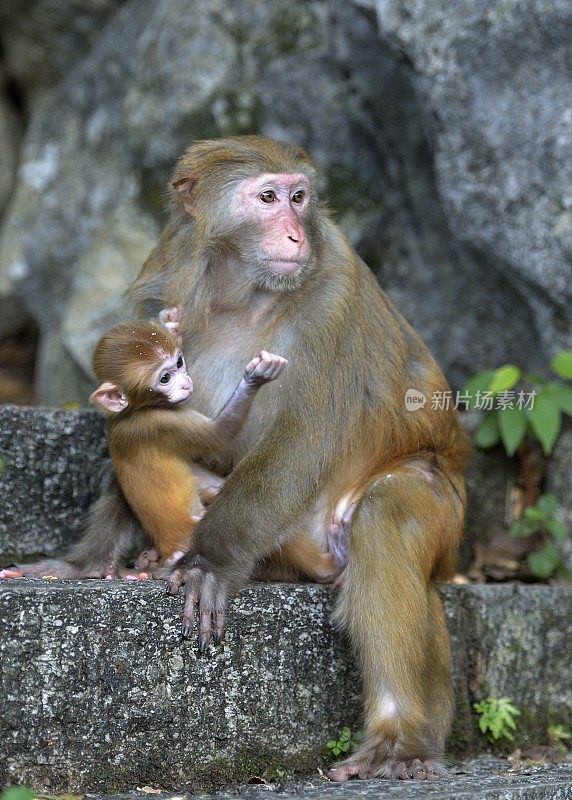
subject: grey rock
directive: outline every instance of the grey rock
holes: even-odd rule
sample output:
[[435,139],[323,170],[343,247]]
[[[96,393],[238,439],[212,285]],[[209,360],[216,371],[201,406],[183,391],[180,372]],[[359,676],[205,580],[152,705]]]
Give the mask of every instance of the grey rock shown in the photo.
[[[0,236],[0,291],[21,296],[39,322],[46,342],[40,353],[38,395],[46,402],[86,400],[89,389],[89,348],[118,306],[119,295],[137,272],[161,222],[161,198],[175,160],[194,138],[255,131],[300,143],[309,150],[324,172],[324,192],[338,212],[340,223],[403,312],[420,331],[458,389],[470,372],[511,358],[538,369],[544,359],[536,351],[535,312],[517,284],[510,285],[492,256],[468,247],[452,234],[435,182],[430,140],[419,123],[422,112],[407,69],[380,38],[375,16],[365,8],[335,0],[306,2],[281,0],[206,4],[176,0],[166,5],[131,0],[112,14],[113,2],[100,4],[87,24],[86,46],[74,66],[65,61],[66,78],[34,108],[24,148],[17,189]],[[102,248],[107,239],[117,243],[111,260],[116,280],[107,284],[96,277],[102,267]],[[98,13],[110,14],[98,37],[92,36]],[[16,27],[33,24],[14,18]],[[96,285],[91,306],[85,302]]]
[[103,417],[94,412],[62,411],[51,409],[29,409],[21,407],[0,406],[0,564],[7,565],[20,560],[30,560],[39,555],[53,555],[81,535],[84,513],[91,502],[98,496],[102,469],[107,451]]
[[74,0],[73,7],[65,0],[3,0],[0,10],[0,39],[2,43],[4,60],[11,75],[27,92],[37,95],[39,90],[53,85],[72,68],[74,63],[89,49],[100,34],[102,28],[124,0]]
[[421,4],[412,0],[380,0],[375,3],[382,37],[411,64],[412,77],[433,151],[437,190],[453,236],[485,257],[487,271],[503,274],[508,283],[525,297],[534,317],[536,330],[548,354],[570,342],[572,253],[571,185],[572,115],[569,102],[570,86],[569,42],[572,35],[572,7],[564,0],[533,0],[525,5],[500,3],[490,0],[476,5],[469,0],[456,4],[454,15],[447,0]]
[[5,76],[0,72],[0,220],[1,220],[14,187],[19,151],[22,139],[22,122],[17,112],[5,93]]
[[[204,658],[197,657],[192,642],[182,643],[179,633],[182,600],[165,595],[162,585],[151,582],[60,582],[13,580],[0,583],[0,612],[3,622],[0,652],[2,739],[0,743],[0,783],[18,783],[51,791],[117,791],[144,785],[196,791],[258,775],[278,775],[277,770],[307,773],[318,767],[324,743],[344,725],[359,727],[360,699],[349,650],[329,622],[335,592],[316,585],[250,585],[233,601],[225,642]],[[547,721],[565,723],[571,710],[567,655],[571,646],[572,590],[566,588],[499,586],[448,587],[443,589],[448,623],[452,634],[457,708],[451,747],[466,752],[483,745],[470,704],[488,693],[511,697],[522,709],[515,744],[545,741]]]
[[569,535],[567,540],[558,543],[568,568],[572,573],[572,430],[569,426],[563,432],[558,439],[551,457],[548,462],[546,486],[547,491],[554,492],[558,505],[556,515],[568,530]]
[[[514,461],[508,458],[501,445],[487,450],[472,446],[466,471],[466,479],[467,501],[465,523],[465,536],[461,543],[460,566],[464,571],[472,559],[471,545],[475,542],[487,543],[500,534],[506,533],[507,529],[506,508],[509,489],[514,484],[516,472]],[[461,418],[471,437],[481,420],[480,412],[465,412]]]
[[[303,782],[289,783],[283,786],[244,786],[237,789],[209,794],[211,800],[230,800],[237,797],[249,800],[300,798],[304,800],[356,800],[362,798],[377,800],[381,797],[397,800],[414,800],[418,798],[437,798],[441,800],[544,800],[566,800],[572,797],[572,766],[568,764],[553,766],[546,765],[516,768],[508,761],[484,757],[454,767],[452,775],[435,783],[375,780],[355,781],[343,784],[329,783],[317,778]],[[146,797],[143,793],[131,792],[123,795],[87,795],[87,799],[116,800],[138,800]],[[157,800],[176,800],[173,794],[163,793],[157,796]],[[185,800],[196,800],[197,795],[182,794]]]

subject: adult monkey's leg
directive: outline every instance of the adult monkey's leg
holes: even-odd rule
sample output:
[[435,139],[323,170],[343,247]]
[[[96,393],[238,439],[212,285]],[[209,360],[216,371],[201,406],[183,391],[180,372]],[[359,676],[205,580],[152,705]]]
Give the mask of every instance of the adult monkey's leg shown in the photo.
[[365,699],[365,739],[354,754],[329,773],[333,780],[345,780],[352,776],[427,779],[435,778],[443,770],[438,761],[449,728],[452,711],[449,639],[440,598],[434,580],[451,577],[463,519],[464,499],[463,481],[458,475],[449,478],[429,462],[416,462],[396,468],[374,480],[366,489],[352,519],[350,538],[350,558],[338,615],[357,647],[362,663]]

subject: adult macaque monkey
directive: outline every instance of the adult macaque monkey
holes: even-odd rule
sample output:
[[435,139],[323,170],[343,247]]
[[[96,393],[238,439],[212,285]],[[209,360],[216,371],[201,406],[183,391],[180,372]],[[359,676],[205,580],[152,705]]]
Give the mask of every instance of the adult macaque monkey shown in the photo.
[[430,401],[413,413],[405,408],[405,391],[412,387],[428,397],[449,387],[421,340],[394,308],[317,199],[315,167],[302,149],[254,135],[194,143],[177,165],[173,181],[173,205],[170,221],[131,291],[143,317],[182,301],[185,354],[197,383],[195,407],[213,417],[238,381],[240,365],[263,346],[284,355],[290,362],[279,392],[261,392],[233,448],[235,468],[197,526],[189,552],[176,564],[168,585],[173,594],[185,583],[183,636],[191,636],[195,606],[199,606],[199,641],[202,648],[222,630],[227,599],[244,585],[261,556],[269,556],[300,527],[311,532],[325,550],[326,532],[336,507],[347,506],[351,553],[337,613],[360,653],[365,691],[365,739],[356,752],[329,774],[334,780],[374,776],[434,779],[452,713],[449,642],[435,581],[450,577],[454,568],[465,503],[463,469],[469,444],[453,410],[432,410]]

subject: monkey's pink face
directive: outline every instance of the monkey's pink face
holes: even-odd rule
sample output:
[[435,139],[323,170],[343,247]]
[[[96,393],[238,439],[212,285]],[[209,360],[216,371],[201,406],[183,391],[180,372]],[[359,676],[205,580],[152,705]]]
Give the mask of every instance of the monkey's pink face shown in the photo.
[[235,199],[233,211],[238,217],[250,222],[255,221],[261,232],[260,248],[263,264],[268,270],[277,275],[294,275],[308,259],[310,249],[303,223],[309,204],[309,181],[303,173],[266,174],[243,180],[239,185]]
[[190,396],[193,390],[193,383],[187,371],[184,359],[181,353],[177,351],[176,355],[168,356],[157,372],[154,382],[154,387],[157,392],[163,395],[166,401],[170,404],[178,404],[187,400]]

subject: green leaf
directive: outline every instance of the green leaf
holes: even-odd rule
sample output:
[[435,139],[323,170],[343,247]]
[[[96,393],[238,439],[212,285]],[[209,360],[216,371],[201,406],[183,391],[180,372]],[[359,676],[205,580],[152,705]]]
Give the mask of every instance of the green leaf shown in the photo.
[[488,413],[474,433],[474,440],[477,446],[484,449],[490,448],[499,442],[500,436],[498,422],[498,412],[494,411]]
[[510,535],[517,537],[527,537],[537,532],[541,527],[541,522],[523,518],[512,523],[510,530]]
[[513,388],[521,377],[521,371],[516,365],[507,364],[496,369],[490,382],[488,389],[493,392],[496,393]]
[[501,438],[508,456],[512,456],[522,441],[525,435],[527,427],[527,419],[525,414],[521,409],[507,407],[498,411],[498,426]]
[[566,350],[568,351],[563,351],[555,355],[551,362],[551,368],[560,376],[567,379],[572,379],[572,350]]
[[523,514],[523,518],[529,521],[544,521],[544,515],[540,509],[536,506],[529,506],[524,509]]
[[559,541],[565,541],[568,537],[568,533],[566,527],[557,519],[552,518],[546,522],[546,526],[548,530],[553,538]]
[[528,555],[527,560],[531,572],[537,577],[545,579],[549,577],[553,574],[560,563],[560,553],[554,544],[549,542],[542,548]]
[[525,382],[530,383],[543,385],[546,383],[546,379],[535,373],[524,372],[521,377]]
[[536,397],[533,408],[529,410],[529,420],[534,433],[542,445],[544,453],[547,457],[551,453],[559,433],[561,425],[561,414],[560,409],[555,399],[545,394],[544,390],[541,390]]
[[572,416],[572,387],[560,383],[554,382],[549,385],[553,388],[552,395],[562,411],[563,411],[567,414]]
[[470,378],[465,384],[462,390],[461,394],[470,398],[469,403],[469,408],[475,408],[477,393],[482,393],[488,391],[490,382],[494,374],[492,370],[482,372],[478,373]]
[[557,503],[555,495],[550,492],[539,497],[535,505],[538,510],[542,515],[545,520],[552,517],[556,510]]
[[34,794],[31,790],[25,787],[21,786],[14,786],[7,789],[1,793],[2,800],[33,800]]

